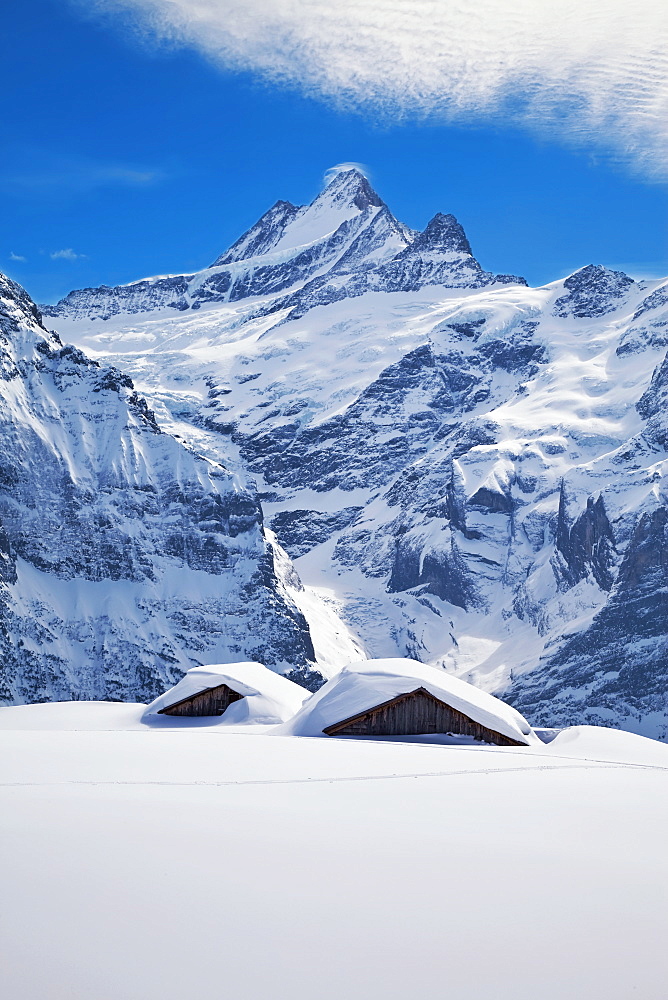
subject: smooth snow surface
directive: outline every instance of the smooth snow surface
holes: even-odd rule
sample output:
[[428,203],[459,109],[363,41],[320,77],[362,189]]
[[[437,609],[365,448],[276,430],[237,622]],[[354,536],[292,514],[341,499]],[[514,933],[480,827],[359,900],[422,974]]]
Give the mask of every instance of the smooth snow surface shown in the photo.
[[362,661],[346,667],[322,687],[280,731],[286,735],[321,736],[326,727],[345,720],[403,694],[423,687],[436,697],[480,724],[511,739],[527,744],[539,741],[524,718],[512,708],[493,696],[439,669],[409,659],[390,658]]
[[[550,744],[519,748],[463,748],[367,741],[258,737],[264,727],[136,728],[140,706],[77,704],[0,709],[0,844],[3,866],[0,942],[0,995],[15,1000],[171,1000],[224,997],[233,1000],[409,1000],[420,997],[514,1000],[519,996],[585,1000],[662,1000],[665,994],[667,934],[665,830],[668,824],[668,747],[630,734],[591,728],[566,730]],[[98,731],[103,714],[109,732]]]
[[229,664],[201,666],[190,669],[178,683],[151,703],[145,711],[145,721],[162,721],[164,717],[159,716],[161,710],[203,691],[225,684],[243,696],[241,700],[231,704],[217,722],[223,725],[250,723],[270,724],[283,722],[289,719],[298,711],[309,694],[307,690],[256,662],[243,662]]
[[12,706],[11,711],[0,707],[0,730],[34,730],[68,732],[87,731],[141,730],[145,728],[141,720],[146,710],[146,704],[97,701],[71,701],[69,702],[53,702],[40,704]]

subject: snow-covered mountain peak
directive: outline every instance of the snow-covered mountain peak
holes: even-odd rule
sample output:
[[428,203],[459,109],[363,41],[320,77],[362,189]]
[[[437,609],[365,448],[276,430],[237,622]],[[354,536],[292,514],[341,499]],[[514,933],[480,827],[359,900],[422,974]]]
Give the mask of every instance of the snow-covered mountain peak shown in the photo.
[[326,187],[309,205],[297,207],[287,201],[279,201],[227,251],[215,260],[212,267],[245,261],[271,254],[281,254],[309,247],[336,233],[342,225],[354,222],[360,215],[371,218],[379,208],[383,208],[383,202],[371,187],[367,179],[356,168],[337,174]]
[[169,310],[186,311],[216,302],[229,303],[263,297],[250,308],[255,315],[265,315],[287,310],[293,318],[317,306],[343,298],[357,297],[368,291],[414,291],[427,286],[478,288],[497,283],[527,284],[522,278],[485,272],[473,255],[465,231],[453,215],[437,213],[422,233],[417,233],[396,219],[359,169],[341,170],[309,205],[298,207],[287,201],[278,201],[212,265],[195,274],[158,276],[114,288],[82,289],[71,292],[55,306],[43,306],[44,315],[78,320],[107,320],[113,316]]
[[335,237],[337,233],[345,237],[356,235],[375,215],[383,207],[383,203],[364,176],[355,169],[337,175],[311,203],[298,209],[288,221],[282,234],[273,249],[277,251],[295,251],[306,248]]
[[358,169],[352,168],[336,174],[321,193],[314,201],[311,207],[319,205],[328,205],[334,207],[353,207],[362,212],[370,207],[382,207],[384,203],[373,189],[368,180]]
[[[540,288],[528,288],[523,279],[483,270],[455,216],[437,213],[421,234],[404,228],[356,170],[338,174],[308,207],[278,201],[217,265],[196,274],[148,279],[130,286],[81,290],[48,311],[63,338],[115,363],[147,396],[165,440],[182,440],[224,469],[257,479],[244,493],[253,515],[246,537],[256,566],[275,536],[293,558],[307,589],[293,599],[303,611],[321,587],[370,656],[408,656],[438,664],[495,692],[511,685],[511,697],[532,721],[614,721],[666,737],[666,588],[668,431],[668,282],[636,282],[624,273],[593,264]],[[286,620],[305,662],[305,630],[291,611]],[[74,380],[72,358],[53,359],[59,384]],[[291,569],[272,557],[277,580],[290,579]],[[140,441],[157,453],[156,434],[145,427]],[[312,632],[319,659],[319,626]],[[98,399],[96,372],[90,390]]]

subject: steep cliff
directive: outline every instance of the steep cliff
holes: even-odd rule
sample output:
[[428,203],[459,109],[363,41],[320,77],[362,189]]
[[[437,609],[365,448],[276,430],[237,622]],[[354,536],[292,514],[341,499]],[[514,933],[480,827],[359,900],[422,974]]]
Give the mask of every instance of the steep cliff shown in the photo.
[[0,698],[5,701],[87,698],[144,700],[158,693],[195,663],[252,658],[309,681],[320,679],[309,625],[300,607],[303,587],[288,561],[264,530],[262,512],[253,486],[222,463],[202,456],[158,427],[155,416],[126,373],[87,357],[43,328],[39,311],[20,287],[0,275],[0,644],[2,651]]

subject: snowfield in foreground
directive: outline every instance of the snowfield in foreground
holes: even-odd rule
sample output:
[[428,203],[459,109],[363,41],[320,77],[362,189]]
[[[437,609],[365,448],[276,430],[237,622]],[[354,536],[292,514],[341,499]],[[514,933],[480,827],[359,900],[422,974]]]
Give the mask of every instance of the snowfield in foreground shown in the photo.
[[449,997],[617,1000],[665,998],[667,919],[665,830],[668,826],[668,747],[627,733],[590,727],[566,729],[549,744],[520,748],[452,747],[416,743],[278,736],[270,726],[222,727],[201,718],[152,727],[142,724],[143,705],[78,702],[0,709],[0,820],[3,873],[1,995],[22,1000],[162,1000],[225,997],[231,1000]]

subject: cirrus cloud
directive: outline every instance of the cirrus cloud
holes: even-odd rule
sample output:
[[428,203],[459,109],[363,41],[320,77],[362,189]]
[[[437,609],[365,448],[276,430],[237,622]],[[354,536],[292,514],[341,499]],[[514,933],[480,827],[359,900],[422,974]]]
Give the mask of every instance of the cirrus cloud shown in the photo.
[[299,87],[306,93],[345,107],[393,117],[424,115],[455,121],[483,119],[524,125],[564,140],[606,149],[647,174],[668,178],[668,8],[663,0],[590,0],[585,4],[569,0],[393,0],[95,0],[95,10],[108,14],[128,13],[147,38],[196,48],[224,67],[253,71],[272,81]]

